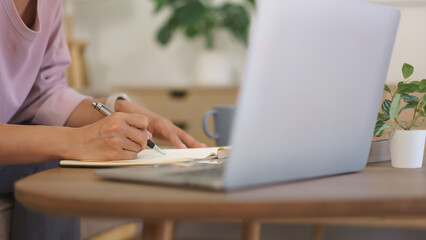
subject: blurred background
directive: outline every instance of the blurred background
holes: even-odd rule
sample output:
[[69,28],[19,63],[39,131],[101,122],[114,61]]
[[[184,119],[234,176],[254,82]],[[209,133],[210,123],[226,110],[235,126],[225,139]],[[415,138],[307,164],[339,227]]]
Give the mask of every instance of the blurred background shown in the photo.
[[[183,31],[176,30],[168,45],[162,45],[157,39],[157,34],[159,30],[168,20],[170,16],[174,13],[171,7],[167,5],[157,13],[155,11],[157,2],[168,2],[160,0],[67,0],[65,6],[66,12],[73,15],[74,25],[72,32],[74,39],[82,40],[87,43],[84,54],[91,83],[93,88],[104,90],[108,90],[117,86],[157,87],[161,86],[168,87],[190,87],[197,84],[195,67],[200,56],[207,51],[205,36],[197,36],[192,39],[188,38]],[[222,54],[229,64],[229,82],[221,85],[236,85],[240,81],[246,48],[243,43],[236,38],[225,27],[218,27],[212,31],[214,46],[211,51]],[[222,0],[220,1],[211,1],[213,6],[218,7],[230,2],[234,2],[243,7],[248,11],[252,11],[252,7],[247,0],[240,0],[230,1]],[[184,19],[189,22],[202,21],[203,16],[199,16],[197,6],[189,6],[186,12],[194,15],[193,19]],[[208,26],[202,26],[199,31],[204,31]]]
[[[192,39],[185,37],[183,31],[176,31],[173,37],[167,46],[161,45],[156,39],[156,35],[161,26],[165,24],[172,12],[171,8],[166,6],[157,15],[155,12],[156,0],[66,0],[66,12],[74,16],[73,37],[87,43],[84,53],[91,85],[96,89],[109,90],[118,86],[190,87],[197,84],[195,67],[200,55],[206,51],[205,41],[202,36]],[[400,8],[402,12],[401,22],[388,77],[389,82],[401,81],[400,70],[403,62],[407,62],[416,67],[415,75],[426,76],[426,63],[426,26],[426,0],[375,0],[375,2],[396,6]],[[238,85],[241,79],[246,47],[225,29],[219,28],[213,31],[215,45],[213,51],[220,52],[230,62],[232,80],[227,85]],[[251,13],[253,9],[245,0],[210,0],[215,7],[228,2],[238,3],[246,7]]]

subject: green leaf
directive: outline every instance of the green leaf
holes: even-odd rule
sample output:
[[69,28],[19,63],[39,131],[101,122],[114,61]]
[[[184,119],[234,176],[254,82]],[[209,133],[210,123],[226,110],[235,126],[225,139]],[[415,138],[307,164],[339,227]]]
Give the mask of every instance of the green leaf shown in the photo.
[[389,86],[385,84],[384,90],[390,93],[391,93],[390,87]]
[[402,68],[402,72],[404,79],[408,79],[412,74],[414,70],[414,67],[409,64],[405,63],[404,63]]
[[192,38],[196,37],[199,33],[198,29],[193,25],[189,25],[185,30],[185,34],[188,38]]
[[388,115],[389,115],[389,112],[392,101],[388,99],[385,99],[383,102],[381,107],[383,112],[384,113]]
[[375,127],[374,134],[376,137],[380,137],[385,129],[389,128],[390,126],[385,123],[382,121],[377,121]]
[[389,120],[389,116],[386,114],[382,113],[378,113],[377,121],[378,120],[385,121]]
[[390,120],[394,120],[398,113],[399,112],[400,104],[401,95],[397,94],[392,101],[390,108],[389,113]]
[[243,43],[247,45],[248,39],[248,34],[250,22],[250,17],[248,12],[246,8],[237,4],[227,3],[218,9],[219,14],[221,15],[222,21],[221,26],[226,29],[230,32],[239,40]]
[[419,92],[419,90],[421,90],[425,87],[426,87],[426,85],[423,84],[422,82],[418,81],[411,81],[410,84],[412,84],[416,86],[417,87],[416,91]]
[[181,6],[175,9],[174,15],[178,21],[188,25],[190,24],[194,24],[201,19],[205,12],[207,8],[203,5],[201,1],[196,1],[192,0],[187,2]]
[[176,18],[172,17],[171,17],[165,25],[161,27],[157,33],[157,40],[160,44],[165,45],[167,45],[176,29],[177,29],[179,23],[178,22]]
[[174,3],[180,1],[178,0],[152,0],[150,1],[154,2],[155,6],[154,13],[157,13],[162,10],[165,6],[170,5],[174,6],[173,5]]
[[170,28],[164,27],[161,27],[157,33],[157,40],[160,44],[165,45],[167,45],[170,40],[172,36],[172,32]]
[[405,95],[401,95],[401,97],[406,103],[417,104],[419,101],[419,99],[415,96],[408,95],[404,94]]
[[420,93],[426,93],[426,79],[422,79],[424,80],[419,81],[417,85],[418,86],[418,90],[416,90]]
[[395,93],[400,94],[412,93],[417,91],[419,87],[418,86],[416,83],[407,83],[399,82],[398,84],[397,91],[396,89]]
[[156,4],[156,6],[154,12],[157,13],[159,12],[167,1],[168,0],[155,0]]
[[406,104],[405,106],[401,108],[398,114],[399,114],[404,110],[409,108],[413,108],[416,106],[413,104]]

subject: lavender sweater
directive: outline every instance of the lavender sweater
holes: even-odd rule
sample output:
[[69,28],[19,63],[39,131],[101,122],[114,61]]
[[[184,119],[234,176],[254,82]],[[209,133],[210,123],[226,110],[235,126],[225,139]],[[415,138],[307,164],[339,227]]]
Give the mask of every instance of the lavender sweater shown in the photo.
[[63,18],[61,0],[39,0],[36,21],[34,25],[34,30],[28,28],[21,19],[12,0],[0,0],[0,122],[7,123],[27,123],[49,125],[64,125],[69,116],[78,104],[87,97],[78,93],[67,86],[64,70],[68,67],[70,60],[67,44],[61,32],[61,27]]

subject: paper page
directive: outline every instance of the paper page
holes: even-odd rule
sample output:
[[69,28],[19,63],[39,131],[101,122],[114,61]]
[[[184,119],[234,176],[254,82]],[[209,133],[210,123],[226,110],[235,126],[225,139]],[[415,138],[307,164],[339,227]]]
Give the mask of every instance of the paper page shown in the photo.
[[62,160],[59,165],[66,166],[120,166],[143,165],[161,164],[168,163],[181,162],[196,159],[205,159],[217,155],[218,147],[214,147],[212,148],[199,148],[177,149],[163,149],[167,156],[163,155],[151,149],[147,149],[140,152],[137,158],[133,160],[119,160],[107,161],[85,160],[80,161],[74,160]]

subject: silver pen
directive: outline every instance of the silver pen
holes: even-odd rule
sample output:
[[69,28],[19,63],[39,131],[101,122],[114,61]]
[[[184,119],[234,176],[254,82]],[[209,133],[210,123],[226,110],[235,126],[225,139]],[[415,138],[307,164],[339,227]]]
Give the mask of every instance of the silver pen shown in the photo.
[[[114,111],[109,108],[101,103],[99,102],[92,102],[92,106],[97,110],[106,116],[108,116],[114,113]],[[148,139],[147,142],[147,146],[148,146],[158,152],[164,155],[166,155],[167,154],[152,141],[153,140]]]

